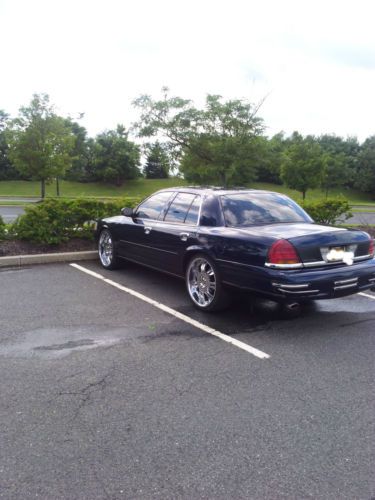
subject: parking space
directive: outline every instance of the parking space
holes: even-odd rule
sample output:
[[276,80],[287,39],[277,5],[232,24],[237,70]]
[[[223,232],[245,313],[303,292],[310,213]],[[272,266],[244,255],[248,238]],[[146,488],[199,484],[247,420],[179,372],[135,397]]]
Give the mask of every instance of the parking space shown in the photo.
[[[257,304],[238,294],[231,309],[219,314],[204,314],[191,307],[182,281],[131,264],[116,272],[105,271],[94,261],[79,266],[114,282],[116,286],[69,264],[42,266],[0,271],[0,375],[2,383],[0,398],[0,498],[178,498],[371,498],[375,492],[373,477],[374,449],[373,409],[375,296],[374,292],[332,301],[321,301],[304,309],[298,319],[283,320],[270,304]],[[268,356],[260,357],[240,346],[244,344]],[[209,330],[223,334],[223,339]]]

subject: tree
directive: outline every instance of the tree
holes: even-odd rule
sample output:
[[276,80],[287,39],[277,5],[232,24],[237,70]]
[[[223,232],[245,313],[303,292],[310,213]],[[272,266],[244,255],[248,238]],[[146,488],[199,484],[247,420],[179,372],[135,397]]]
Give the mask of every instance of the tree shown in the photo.
[[135,100],[134,104],[141,112],[140,121],[134,125],[140,137],[154,137],[162,134],[168,142],[169,150],[173,158],[181,160],[181,169],[187,179],[220,183],[225,186],[254,180],[256,173],[256,154],[259,143],[258,138],[263,131],[263,121],[255,115],[259,108],[247,102],[239,100],[230,100],[223,103],[220,95],[207,95],[204,109],[196,109],[190,100],[169,96],[168,89],[163,88],[164,95],[162,99],[158,101],[153,100],[150,96],[144,95]]
[[334,154],[325,153],[322,158],[323,162],[323,166],[321,186],[325,191],[327,198],[329,190],[336,187],[345,185],[348,181],[351,175],[348,165],[348,160],[344,153]]
[[280,132],[269,139],[264,138],[264,151],[258,165],[258,172],[257,181],[279,184],[283,184],[280,177],[281,171],[281,167],[284,157],[284,153],[288,143],[284,137],[284,133]]
[[120,186],[126,179],[133,179],[139,176],[140,152],[139,147],[133,142],[128,139],[128,134],[122,125],[118,125],[116,130],[111,130],[101,133],[96,137],[94,153],[94,170],[93,174],[95,179],[111,183]]
[[357,187],[365,192],[371,193],[375,196],[375,136],[370,136],[372,137],[367,138],[361,146],[360,152],[358,158],[358,173],[355,185]]
[[310,136],[304,138],[299,134],[295,132],[292,136],[281,167],[281,177],[283,181],[288,187],[300,191],[304,200],[308,189],[316,187],[320,184],[323,170],[323,165],[322,150],[317,142]]
[[56,115],[53,108],[50,104],[48,94],[34,94],[29,106],[20,109],[18,118],[11,121],[7,133],[9,148],[9,156],[15,167],[21,174],[41,182],[41,197],[45,198],[45,183],[51,179],[61,177],[71,165],[72,159],[71,155],[74,144],[74,136],[70,128],[62,117]]
[[7,141],[6,132],[7,123],[9,119],[9,115],[2,110],[0,110],[0,180],[15,180],[20,178],[20,174],[13,166],[10,161],[9,156],[9,149]]
[[148,154],[146,159],[146,163],[144,169],[144,173],[146,177],[150,179],[155,178],[167,178],[169,174],[170,166],[168,157],[161,144],[157,141],[155,144],[150,146]]

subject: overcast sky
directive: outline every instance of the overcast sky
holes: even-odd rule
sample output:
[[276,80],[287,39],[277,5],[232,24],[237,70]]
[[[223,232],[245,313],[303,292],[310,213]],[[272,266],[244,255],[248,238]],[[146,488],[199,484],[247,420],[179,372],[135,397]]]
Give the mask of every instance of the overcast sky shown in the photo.
[[268,135],[283,130],[288,134],[295,130],[308,134],[334,133],[341,136],[354,135],[361,140],[375,133],[375,2],[371,0],[342,1],[240,0],[130,0],[0,0],[0,45],[1,49],[0,108],[15,116],[20,106],[28,103],[35,92],[47,92],[61,114],[86,113],[82,123],[92,135],[121,123],[128,127],[137,115],[130,102],[145,92],[158,98],[162,86],[167,85],[173,94],[192,99],[201,106],[207,93],[219,94],[227,98],[241,98],[256,102],[267,96],[259,114],[264,118]]

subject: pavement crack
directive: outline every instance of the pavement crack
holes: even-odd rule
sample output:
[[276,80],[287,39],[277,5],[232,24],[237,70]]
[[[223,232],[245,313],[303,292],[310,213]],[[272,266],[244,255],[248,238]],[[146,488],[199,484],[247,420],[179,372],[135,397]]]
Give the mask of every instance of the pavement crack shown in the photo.
[[80,398],[80,401],[74,413],[72,420],[75,420],[79,415],[83,408],[91,402],[93,395],[99,391],[104,391],[108,384],[108,380],[112,377],[113,373],[112,371],[93,382],[88,383],[84,386],[78,390],[74,391],[63,390],[58,392],[57,397],[68,396],[72,396]]

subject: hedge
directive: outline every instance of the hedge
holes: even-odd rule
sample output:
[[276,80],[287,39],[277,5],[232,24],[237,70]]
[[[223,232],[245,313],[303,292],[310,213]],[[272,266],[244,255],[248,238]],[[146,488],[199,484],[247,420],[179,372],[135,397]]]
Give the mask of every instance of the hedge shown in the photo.
[[0,214],[0,240],[1,240],[5,239],[6,233],[6,226]]
[[125,198],[121,200],[113,202],[106,202],[95,200],[80,199],[72,200],[60,200],[56,199],[43,201],[42,203],[25,207],[25,214],[21,216],[12,224],[11,231],[13,236],[18,239],[32,241],[37,243],[52,244],[58,244],[67,240],[78,237],[92,239],[94,233],[93,229],[95,220],[102,218],[120,214],[120,210],[125,206],[135,207],[141,200],[137,198]]
[[348,200],[341,198],[328,198],[326,199],[309,202],[304,201],[302,205],[305,210],[313,219],[317,223],[322,224],[333,225],[339,221],[343,222],[352,216]]

